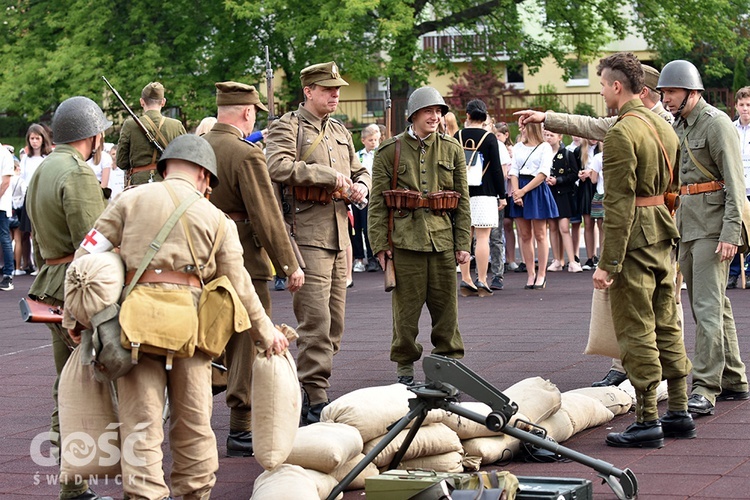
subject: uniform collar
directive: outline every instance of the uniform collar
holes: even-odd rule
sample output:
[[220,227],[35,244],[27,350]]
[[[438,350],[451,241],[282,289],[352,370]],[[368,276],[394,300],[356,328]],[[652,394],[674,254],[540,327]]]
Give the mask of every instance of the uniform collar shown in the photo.
[[192,189],[197,191],[197,188],[192,178],[183,172],[176,171],[178,172],[171,172],[165,180],[167,182],[187,183]]
[[703,111],[709,104],[701,96],[699,100],[694,107],[686,117],[681,117],[681,121],[686,122],[688,126],[693,126],[698,119],[701,115]]
[[622,105],[619,111],[619,116],[622,117],[626,113],[637,109],[642,107],[644,112],[646,109],[641,100],[636,98],[629,101]]
[[81,161],[86,163],[87,159],[83,157],[82,153],[72,146],[68,144],[58,144],[53,151],[53,153],[69,154],[75,157]]
[[239,128],[234,125],[226,123],[218,122],[212,127],[212,131],[216,131],[230,133],[235,135],[240,138],[244,138],[245,137],[243,133]]
[[423,140],[419,139],[414,133],[412,126],[410,125],[403,135],[406,140],[405,142],[411,146],[415,150],[419,148],[423,143],[427,148],[436,140],[437,132],[432,133]]
[[329,119],[329,115],[327,115],[322,119],[318,117],[304,107],[304,103],[300,103],[298,108],[298,112],[300,116],[320,130],[322,130],[323,126],[327,123]]

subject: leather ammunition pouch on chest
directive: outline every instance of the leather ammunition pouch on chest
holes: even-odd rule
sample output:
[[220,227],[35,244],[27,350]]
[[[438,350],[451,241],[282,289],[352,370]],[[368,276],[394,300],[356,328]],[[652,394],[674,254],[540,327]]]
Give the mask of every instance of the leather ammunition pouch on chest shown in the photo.
[[437,215],[443,215],[456,209],[460,198],[461,194],[455,191],[445,190],[430,193],[424,199],[418,191],[401,189],[384,190],[383,193],[386,207],[393,210],[402,211],[412,211],[421,208],[428,208]]
[[331,203],[333,200],[333,196],[325,188],[317,186],[294,186],[293,191],[295,200],[301,202],[311,202],[325,205]]

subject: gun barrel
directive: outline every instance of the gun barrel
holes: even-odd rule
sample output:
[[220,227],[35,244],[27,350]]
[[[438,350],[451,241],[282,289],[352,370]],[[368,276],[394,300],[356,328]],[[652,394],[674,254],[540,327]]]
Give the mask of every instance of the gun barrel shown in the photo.
[[144,134],[149,142],[158,150],[160,154],[164,154],[164,149],[145,126],[138,117],[128,105],[118,92],[107,79],[103,74],[102,78],[121,104],[133,119]]

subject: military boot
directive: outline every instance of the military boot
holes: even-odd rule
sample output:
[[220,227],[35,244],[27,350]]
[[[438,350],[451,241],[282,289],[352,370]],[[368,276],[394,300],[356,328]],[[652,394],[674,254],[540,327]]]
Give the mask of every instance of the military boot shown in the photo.
[[252,431],[234,431],[230,430],[227,440],[227,457],[248,457],[253,456]]
[[89,487],[86,491],[79,495],[74,497],[68,498],[65,500],[113,500],[113,498],[108,496],[104,497],[97,494],[92,490]]
[[321,421],[320,420],[321,414],[323,410],[329,403],[328,401],[312,405],[309,406],[309,409],[306,415],[306,420],[307,424],[317,423]]
[[609,433],[606,439],[606,444],[615,447],[632,447],[655,448],[660,448],[664,446],[664,434],[659,419],[645,422],[637,422],[630,425],[623,433]]
[[669,410],[660,420],[662,427],[664,437],[668,437],[682,439],[691,439],[697,436],[695,424],[693,419],[688,411],[673,411]]

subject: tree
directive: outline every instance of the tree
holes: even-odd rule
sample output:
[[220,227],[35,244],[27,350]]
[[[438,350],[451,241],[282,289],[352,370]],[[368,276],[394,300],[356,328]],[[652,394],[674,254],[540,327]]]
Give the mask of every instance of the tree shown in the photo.
[[512,87],[508,87],[499,77],[496,69],[489,67],[481,71],[473,65],[469,65],[468,69],[461,75],[457,78],[453,78],[449,88],[451,95],[447,103],[452,109],[464,109],[469,101],[476,97],[486,98],[489,97],[496,97],[503,94],[511,94],[519,97],[522,93]]

